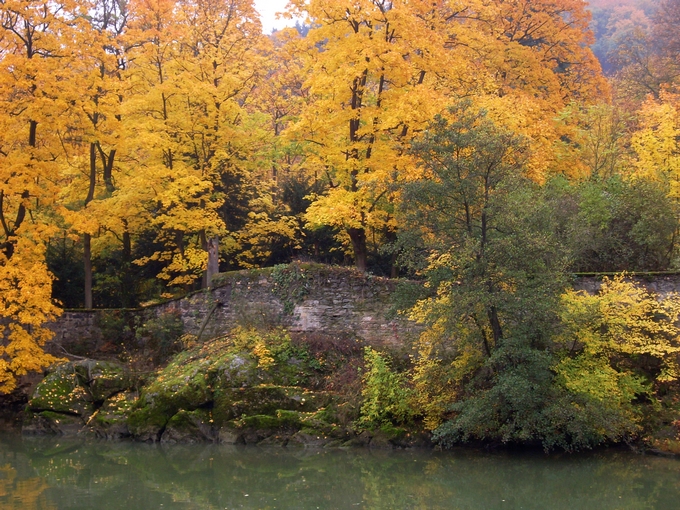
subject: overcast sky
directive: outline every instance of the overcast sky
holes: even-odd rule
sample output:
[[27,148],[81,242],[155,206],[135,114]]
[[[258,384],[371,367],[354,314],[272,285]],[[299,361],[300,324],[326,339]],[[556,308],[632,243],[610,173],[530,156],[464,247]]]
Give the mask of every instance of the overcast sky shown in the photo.
[[271,33],[272,29],[275,28],[279,29],[288,26],[294,26],[294,20],[281,19],[277,20],[275,17],[276,12],[284,11],[287,4],[288,0],[255,0],[255,8],[259,11],[263,28],[263,32],[267,34]]

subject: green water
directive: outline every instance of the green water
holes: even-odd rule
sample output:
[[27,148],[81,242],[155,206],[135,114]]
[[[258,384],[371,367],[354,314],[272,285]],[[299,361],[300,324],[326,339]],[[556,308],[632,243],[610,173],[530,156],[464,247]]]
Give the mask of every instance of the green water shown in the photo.
[[468,450],[445,452],[418,451],[328,450],[216,446],[212,445],[166,446],[125,443],[24,439],[4,435],[0,439],[0,510],[65,509],[212,509],[339,508],[389,509],[404,508],[429,509],[669,509],[680,509],[680,461],[649,456],[638,456],[625,452],[600,452],[581,455],[544,455],[540,453],[486,453]]

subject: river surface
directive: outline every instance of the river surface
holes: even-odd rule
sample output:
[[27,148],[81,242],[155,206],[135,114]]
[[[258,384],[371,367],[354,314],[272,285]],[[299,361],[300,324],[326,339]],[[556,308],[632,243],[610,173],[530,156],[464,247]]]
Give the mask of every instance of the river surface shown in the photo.
[[330,509],[540,509],[597,510],[620,509],[680,509],[680,460],[638,455],[623,451],[603,451],[578,455],[530,453],[488,453],[467,449],[445,452],[433,452],[428,450],[382,451],[364,449],[328,450],[220,446],[216,445],[166,446],[131,443],[95,442],[61,439],[33,439],[0,434],[0,510],[82,509],[93,510],[118,509]]

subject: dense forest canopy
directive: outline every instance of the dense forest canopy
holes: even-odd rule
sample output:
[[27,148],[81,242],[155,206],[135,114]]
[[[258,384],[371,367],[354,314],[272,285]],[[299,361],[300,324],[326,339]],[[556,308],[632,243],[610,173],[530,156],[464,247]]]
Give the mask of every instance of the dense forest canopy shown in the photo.
[[[653,306],[615,279],[595,301],[566,291],[568,273],[676,270],[680,165],[680,1],[481,0],[325,0],[291,0],[288,12],[305,23],[264,36],[252,0],[0,0],[0,325],[0,390],[12,389],[16,377],[55,361],[40,348],[52,335],[44,325],[66,307],[132,307],[204,286],[209,246],[219,238],[219,270],[262,267],[298,259],[355,265],[360,271],[425,280],[432,294],[416,300],[410,315],[427,324],[414,376],[428,424],[438,425],[444,441],[499,434],[507,440],[537,434],[545,444],[571,447],[633,434],[641,419],[631,402],[651,395],[678,375],[672,358],[677,348],[664,328],[665,347],[650,352],[638,337],[616,341],[582,333],[607,330],[610,293],[626,294],[632,307]],[[536,432],[545,422],[568,423],[567,409],[583,408],[600,435],[575,429],[558,437]],[[533,405],[503,393],[513,382],[531,389]],[[532,419],[499,432],[479,427],[516,418],[518,411]],[[606,381],[607,394],[589,394],[587,377]],[[675,305],[670,304],[657,317],[675,318]],[[502,394],[506,408],[492,404]],[[610,410],[596,404],[617,401]]]

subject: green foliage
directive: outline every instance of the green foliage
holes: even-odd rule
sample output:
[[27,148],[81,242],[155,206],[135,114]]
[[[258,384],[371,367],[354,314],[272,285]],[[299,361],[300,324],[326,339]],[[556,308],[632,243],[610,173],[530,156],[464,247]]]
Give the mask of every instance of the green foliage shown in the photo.
[[375,428],[392,423],[405,424],[413,418],[414,412],[412,404],[412,390],[408,387],[406,375],[392,370],[390,359],[367,346],[364,351],[366,370],[362,378],[363,386],[362,394],[363,400],[358,423],[362,425]]
[[540,445],[547,450],[558,448],[570,451],[593,447],[606,442],[617,442],[632,436],[639,431],[636,423],[621,409],[607,402],[600,402],[581,394],[574,394],[557,384],[551,365],[554,359],[550,351],[538,351],[522,340],[509,341],[488,360],[484,367],[494,375],[483,378],[483,371],[479,372],[473,383],[467,386],[465,396],[450,407],[452,417],[435,430],[434,439],[444,446],[450,447],[455,444],[473,440],[489,442],[531,444]]
[[136,329],[136,335],[137,339],[145,344],[145,346],[153,351],[156,362],[161,362],[165,360],[170,356],[178,352],[183,346],[180,340],[184,330],[184,325],[179,311],[168,311],[149,319]]
[[309,292],[312,283],[306,270],[300,264],[282,264],[273,267],[271,274],[274,283],[273,292],[283,303],[284,307],[284,313],[289,314],[293,312],[295,305],[300,303]]
[[[411,257],[416,261],[426,254],[427,266],[416,268],[425,276],[430,295],[420,299],[411,310],[411,317],[427,325],[417,345],[418,353],[413,379],[416,404],[440,445],[447,446],[472,440],[505,443],[541,444],[545,449],[558,448],[573,450],[634,437],[639,431],[639,411],[632,407],[634,399],[646,392],[644,382],[633,370],[616,371],[621,349],[613,356],[596,356],[597,364],[590,358],[574,358],[572,350],[601,329],[601,321],[587,326],[588,313],[569,323],[562,311],[567,302],[559,299],[567,287],[568,241],[576,245],[570,229],[574,214],[582,214],[604,234],[615,216],[594,185],[584,186],[580,206],[569,208],[566,189],[558,190],[558,180],[543,189],[524,178],[522,141],[491,123],[482,112],[474,112],[464,103],[449,111],[452,120],[438,118],[413,150],[426,171],[426,179],[405,186],[409,232],[401,238],[404,249],[420,255]],[[651,345],[637,334],[652,331],[660,314],[645,314],[644,328],[632,327],[639,345]],[[624,309],[611,307],[611,325],[618,324],[618,343],[626,326]],[[567,345],[563,336],[576,322],[575,330],[587,336],[571,343],[572,355],[566,355],[561,346]],[[556,205],[564,205],[572,221],[553,214]],[[628,233],[653,230],[649,223],[645,228],[628,228]],[[619,184],[629,192],[649,189]]]
[[572,255],[571,269],[576,272],[657,271],[670,269],[676,253],[675,239],[678,227],[678,205],[672,198],[668,197],[661,184],[642,179],[628,181],[616,176],[604,181],[588,181],[578,184],[569,184],[565,179],[555,179],[547,185],[546,192],[558,226],[557,233]]

